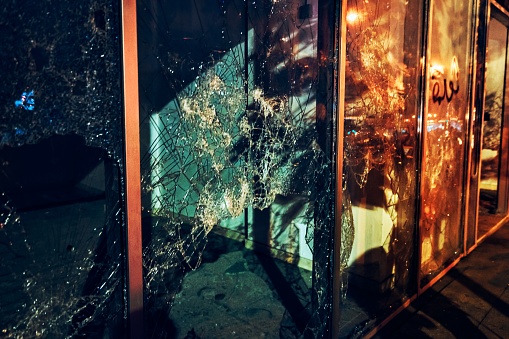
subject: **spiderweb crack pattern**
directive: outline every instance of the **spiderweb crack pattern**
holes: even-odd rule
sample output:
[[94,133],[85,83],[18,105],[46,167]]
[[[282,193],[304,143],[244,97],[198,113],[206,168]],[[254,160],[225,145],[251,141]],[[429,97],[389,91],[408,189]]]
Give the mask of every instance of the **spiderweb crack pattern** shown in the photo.
[[[242,218],[247,208],[268,210],[280,196],[293,196],[300,202],[293,207],[302,214],[308,245],[312,250],[316,228],[323,228],[322,236],[326,237],[331,220],[330,201],[333,196],[330,163],[318,145],[315,127],[316,44],[315,19],[296,20],[300,3],[296,1],[257,1],[248,4],[240,1],[221,2],[217,6],[208,3],[207,16],[224,18],[224,22],[217,20],[213,28],[205,29],[212,23],[200,16],[201,4],[190,9],[202,29],[196,32],[195,27],[177,28],[186,31],[181,35],[161,34],[159,38],[169,46],[182,45],[182,50],[171,48],[157,48],[146,57],[157,60],[164,76],[159,86],[167,91],[168,102],[160,109],[152,96],[153,84],[146,84],[146,118],[142,123],[150,129],[150,141],[142,158],[143,190],[146,199],[145,212],[152,221],[152,241],[148,242],[144,252],[144,264],[146,272],[146,299],[148,304],[163,308],[171,305],[175,291],[186,270],[199,268],[210,232],[224,221]],[[319,316],[328,308],[326,291],[318,291]],[[172,32],[173,22],[163,21],[157,32]],[[247,21],[250,30],[244,32],[244,21],[240,31],[233,20]],[[319,263],[316,279],[328,279]],[[148,3],[146,8],[158,14],[164,13],[164,9],[154,8]],[[275,245],[286,248],[287,244],[274,241]],[[315,220],[319,214],[324,223]],[[316,322],[317,331],[324,328]],[[167,283],[170,275],[175,283]],[[323,190],[317,189],[319,180]]]

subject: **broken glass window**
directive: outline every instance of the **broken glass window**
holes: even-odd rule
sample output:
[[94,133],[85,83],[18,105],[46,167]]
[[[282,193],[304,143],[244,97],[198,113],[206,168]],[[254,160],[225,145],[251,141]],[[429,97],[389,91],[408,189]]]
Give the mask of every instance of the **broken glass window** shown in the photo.
[[144,226],[145,308],[147,327],[156,338],[171,330],[174,336],[251,337],[263,335],[270,336],[297,337],[306,333],[318,334],[324,331],[330,300],[326,271],[331,259],[328,238],[333,218],[333,199],[331,161],[319,141],[316,110],[318,11],[318,1],[233,1],[164,3],[142,1],[139,16],[142,159]]
[[425,122],[426,130],[424,145],[422,195],[421,255],[421,287],[425,284],[462,253],[463,240],[462,215],[463,183],[466,135],[468,130],[467,125],[467,114],[469,105],[470,41],[463,37],[469,36],[472,11],[470,4],[449,0],[436,2],[431,12],[432,35],[431,35],[429,68],[430,76],[428,87],[428,110]]
[[23,6],[16,2],[5,2],[0,10],[0,62],[3,84],[0,91],[0,226],[0,336],[7,338],[41,338],[116,337],[121,336],[125,315],[122,245],[121,173],[122,169],[122,148],[119,31],[119,5],[106,1],[88,1],[77,3],[65,3],[46,0]]
[[416,175],[418,152],[417,118],[419,110],[420,45],[422,8],[422,1],[395,1],[348,2],[346,16],[346,46],[345,97],[342,240],[341,269],[343,273],[341,335],[347,337],[359,337],[369,332],[391,312],[410,298],[417,290],[412,276],[416,271],[414,248],[416,203],[418,179]]

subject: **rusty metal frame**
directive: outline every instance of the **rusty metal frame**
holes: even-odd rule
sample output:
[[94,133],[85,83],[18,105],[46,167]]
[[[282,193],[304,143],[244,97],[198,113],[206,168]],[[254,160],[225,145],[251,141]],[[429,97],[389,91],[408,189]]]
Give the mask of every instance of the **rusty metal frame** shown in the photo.
[[124,112],[125,160],[126,217],[127,227],[127,296],[128,318],[128,332],[130,338],[143,338],[143,290],[141,212],[141,190],[139,112],[138,73],[137,21],[136,16],[136,0],[121,0],[122,39],[123,85]]

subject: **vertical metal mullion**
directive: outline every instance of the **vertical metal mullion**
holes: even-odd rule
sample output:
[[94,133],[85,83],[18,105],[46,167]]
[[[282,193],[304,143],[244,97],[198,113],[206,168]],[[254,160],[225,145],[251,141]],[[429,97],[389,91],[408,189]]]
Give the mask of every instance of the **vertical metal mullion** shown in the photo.
[[[319,327],[325,325],[321,334],[325,337],[337,338],[339,334],[341,275],[340,265],[341,229],[343,143],[343,119],[339,115],[343,111],[338,104],[341,100],[339,96],[341,91],[338,87],[341,81],[340,70],[344,63],[340,63],[339,59],[341,55],[345,57],[344,48],[340,50],[339,43],[346,41],[339,35],[347,33],[340,26],[341,22],[340,17],[346,7],[346,1],[328,0],[318,0],[318,31],[317,40],[318,76],[316,96],[316,115],[317,141],[326,156],[331,162],[331,172],[332,178],[320,178],[325,180],[317,182],[317,189],[334,190],[334,197],[327,197],[326,203],[329,210],[315,213],[315,223],[319,226],[314,229],[314,244],[315,248],[323,247],[322,251],[316,251],[313,255],[313,295],[312,299],[313,309],[318,315],[313,326]],[[331,307],[321,308],[322,303],[331,303]],[[324,289],[328,292],[319,296],[317,292]],[[329,218],[329,213],[333,213],[333,218]]]
[[332,298],[332,338],[339,338],[340,334],[341,306],[341,296],[340,294],[343,274],[341,265],[342,219],[343,195],[343,178],[344,140],[344,119],[346,56],[346,21],[347,1],[341,1],[340,5],[334,10],[337,22],[334,37],[335,44],[333,46],[334,51],[337,55],[336,60],[334,81],[336,85],[334,90],[337,90],[337,104],[335,113],[336,115],[336,120],[335,158],[335,214],[333,237],[333,276],[332,287],[333,285]]
[[423,183],[422,176],[426,169],[426,154],[427,150],[426,135],[426,130],[427,118],[426,114],[428,110],[428,65],[430,53],[429,48],[429,39],[432,23],[430,19],[432,10],[433,0],[423,0],[423,28],[421,44],[421,72],[420,77],[419,110],[417,116],[417,131],[416,136],[419,149],[417,159],[417,166],[416,170],[417,176],[416,188],[417,198],[416,200],[417,206],[415,213],[417,224],[415,235],[414,255],[417,261],[417,278],[417,294],[418,296],[425,290],[421,287],[422,273],[422,234],[421,230],[423,222],[422,209]]
[[121,0],[122,38],[123,81],[125,156],[125,179],[127,231],[127,277],[128,329],[130,338],[143,338],[143,287],[142,262],[141,202],[140,148],[139,117],[138,68],[137,32],[136,11],[136,0]]
[[[245,0],[244,7],[244,42],[245,42],[244,47],[244,88],[246,99],[246,104],[245,111],[248,112],[249,108],[249,67],[250,59],[248,42],[249,44],[249,2]],[[248,208],[244,208],[244,241],[249,238],[249,212]]]
[[476,195],[476,211],[475,211],[473,243],[467,250],[467,254],[477,247],[478,239],[479,202],[480,196],[481,154],[482,148],[484,113],[485,98],[486,56],[488,37],[488,28],[491,9],[490,0],[480,0],[478,17],[479,23],[477,28],[476,53],[476,64],[477,68],[475,73],[476,81],[474,90],[476,115],[476,119],[475,123],[479,126],[474,135],[474,141],[476,144],[474,158],[473,156],[475,174],[477,177],[477,185],[475,193]]
[[[473,61],[471,65],[471,79],[469,83],[470,88],[469,93],[470,103],[468,128],[469,128],[466,146],[467,163],[465,167],[465,184],[464,223],[464,238],[463,255],[467,255],[472,247],[475,243],[478,208],[478,196],[479,192],[478,177],[478,168],[480,156],[479,141],[479,126],[482,122],[482,117],[480,116],[482,109],[478,104],[480,99],[479,88],[481,86],[479,81],[484,78],[484,66],[479,66],[483,64],[485,47],[481,48],[485,40],[484,35],[486,34],[484,29],[485,21],[483,17],[485,12],[484,5],[486,1],[480,0],[476,0],[473,11],[474,20],[472,28],[471,46],[471,57]],[[473,233],[473,244],[469,243],[472,231]],[[472,185],[473,178],[477,178],[474,185]]]

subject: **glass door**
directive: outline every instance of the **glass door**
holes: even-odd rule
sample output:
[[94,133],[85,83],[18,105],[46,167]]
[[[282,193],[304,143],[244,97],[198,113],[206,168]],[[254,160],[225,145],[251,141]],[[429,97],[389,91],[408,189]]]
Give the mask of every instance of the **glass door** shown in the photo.
[[495,226],[499,224],[507,214],[508,184],[507,176],[508,172],[509,130],[509,110],[505,106],[509,103],[506,99],[508,92],[507,68],[508,64],[508,19],[503,10],[494,5],[492,5],[488,31],[486,67],[485,94],[484,112],[482,126],[482,141],[480,174],[479,205],[478,230],[477,238],[481,238]]

